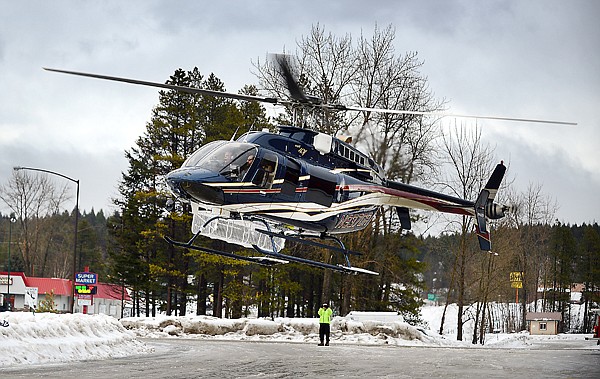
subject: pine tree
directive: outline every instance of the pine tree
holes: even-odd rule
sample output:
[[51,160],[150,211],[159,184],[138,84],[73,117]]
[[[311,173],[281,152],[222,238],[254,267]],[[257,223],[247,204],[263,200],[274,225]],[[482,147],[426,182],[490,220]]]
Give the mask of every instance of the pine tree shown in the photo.
[[[241,112],[236,102],[223,98],[170,91],[159,91],[159,103],[153,110],[145,132],[136,142],[136,146],[125,153],[129,163],[128,173],[124,174],[119,190],[122,196],[115,202],[121,209],[121,215],[112,218],[112,231],[118,242],[118,248],[111,250],[113,277],[135,287],[137,295],[145,298],[146,314],[155,314],[158,299],[164,306],[164,311],[169,315],[175,312],[184,315],[187,296],[191,290],[188,283],[188,274],[195,274],[198,279],[207,277],[215,269],[200,269],[215,262],[222,273],[214,280],[219,283],[218,290],[223,291],[223,271],[230,262],[224,262],[219,258],[189,252],[166,243],[162,237],[167,235],[180,240],[189,240],[191,219],[189,204],[180,204],[170,213],[166,211],[166,203],[171,197],[162,178],[169,172],[181,166],[185,159],[202,145],[217,139],[230,139],[236,129],[249,124],[265,124],[264,109],[255,105],[242,105],[243,109],[253,111],[249,113]],[[223,84],[213,73],[205,79],[195,67],[192,71],[176,70],[167,83],[180,86],[195,87],[219,91],[226,90]],[[206,293],[207,280],[198,280],[198,293]]]

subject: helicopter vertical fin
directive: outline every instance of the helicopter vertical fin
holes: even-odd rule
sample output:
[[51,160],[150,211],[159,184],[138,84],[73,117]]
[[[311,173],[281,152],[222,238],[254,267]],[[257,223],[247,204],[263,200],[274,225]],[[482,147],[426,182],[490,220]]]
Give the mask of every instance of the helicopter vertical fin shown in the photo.
[[491,239],[489,230],[487,229],[486,220],[486,206],[491,203],[492,203],[503,179],[506,169],[503,162],[499,162],[483,190],[480,193],[475,203],[475,218],[476,234],[477,234],[481,250],[487,251],[491,251]]
[[395,207],[396,209],[397,214],[400,220],[401,228],[405,230],[411,230],[411,222],[410,218],[409,209],[405,207]]

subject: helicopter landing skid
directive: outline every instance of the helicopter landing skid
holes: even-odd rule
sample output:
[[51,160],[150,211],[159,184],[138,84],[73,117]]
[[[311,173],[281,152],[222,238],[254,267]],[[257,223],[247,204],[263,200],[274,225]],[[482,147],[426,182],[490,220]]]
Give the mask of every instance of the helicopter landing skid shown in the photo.
[[336,241],[340,246],[340,248],[308,240],[304,238],[285,235],[284,233],[277,233],[267,230],[256,229],[257,232],[268,235],[271,239],[275,237],[281,238],[295,242],[327,249],[331,251],[340,252],[343,254],[346,261],[346,265],[335,265],[303,258],[281,254],[274,249],[271,251],[263,249],[255,245],[253,247],[255,250],[265,255],[280,259],[291,261],[331,270],[348,274],[361,274],[380,275],[376,272],[351,266],[348,256],[349,254],[362,255],[362,253],[357,252],[346,249],[342,241],[335,237],[326,235],[315,237],[325,239],[330,239]]
[[221,256],[239,260],[242,260],[266,266],[271,266],[277,264],[281,264],[288,263],[288,261],[268,256],[260,256],[254,257],[239,255],[219,250],[212,249],[195,245],[193,243],[194,239],[200,234],[198,233],[187,242],[176,241],[166,236],[163,237],[169,244],[180,247],[199,251],[215,255],[219,255]]
[[347,274],[357,274],[361,273],[375,275],[380,275],[376,272],[356,267],[349,266],[328,264],[323,262],[315,261],[299,257],[291,256],[279,253],[275,253],[261,248],[257,246],[254,246],[254,249],[260,253],[278,259],[294,262],[300,263],[321,268],[331,269],[331,270]]

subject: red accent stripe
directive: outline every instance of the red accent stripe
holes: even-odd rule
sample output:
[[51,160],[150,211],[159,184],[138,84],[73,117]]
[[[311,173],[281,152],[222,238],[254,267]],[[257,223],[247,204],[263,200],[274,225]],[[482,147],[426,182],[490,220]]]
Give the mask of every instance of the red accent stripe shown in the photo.
[[377,185],[349,185],[349,191],[359,191],[375,193],[380,193],[403,198],[421,203],[433,208],[441,212],[463,215],[473,215],[462,206],[450,203],[426,196]]

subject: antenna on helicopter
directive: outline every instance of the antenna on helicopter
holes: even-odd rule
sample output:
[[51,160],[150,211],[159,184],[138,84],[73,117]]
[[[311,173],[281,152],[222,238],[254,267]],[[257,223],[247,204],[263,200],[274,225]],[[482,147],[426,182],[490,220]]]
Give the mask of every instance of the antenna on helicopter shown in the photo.
[[230,141],[234,141],[235,139],[235,137],[239,129],[239,125],[234,132],[230,140]]

